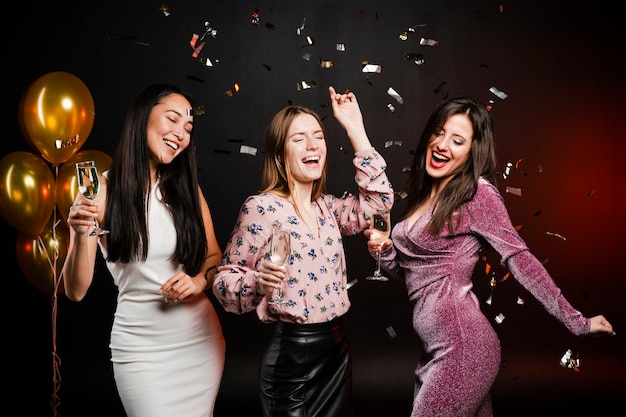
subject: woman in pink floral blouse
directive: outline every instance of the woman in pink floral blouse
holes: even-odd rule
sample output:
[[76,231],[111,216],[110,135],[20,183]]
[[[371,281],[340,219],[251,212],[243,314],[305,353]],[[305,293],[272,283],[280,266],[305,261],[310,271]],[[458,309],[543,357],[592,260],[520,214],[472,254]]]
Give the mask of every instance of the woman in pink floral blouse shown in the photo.
[[[354,150],[355,179],[359,193],[342,198],[325,193],[327,165],[327,139],[322,120],[313,110],[299,106],[287,106],[276,113],[266,132],[264,162],[259,194],[248,197],[242,206],[214,281],[213,292],[226,311],[239,314],[255,310],[261,322],[274,324],[274,332],[262,360],[259,382],[262,408],[265,416],[352,416],[352,370],[350,353],[341,319],[350,307],[347,282],[346,262],[342,242],[343,236],[356,235],[367,228],[368,213],[377,208],[391,208],[393,204],[393,189],[385,173],[386,163],[369,141],[356,97],[353,93],[337,94],[332,86],[328,88],[334,116],[345,130]],[[282,267],[270,261],[269,249],[273,228],[288,230],[291,240],[291,250],[287,267]],[[276,290],[283,291],[284,304],[269,304]]]

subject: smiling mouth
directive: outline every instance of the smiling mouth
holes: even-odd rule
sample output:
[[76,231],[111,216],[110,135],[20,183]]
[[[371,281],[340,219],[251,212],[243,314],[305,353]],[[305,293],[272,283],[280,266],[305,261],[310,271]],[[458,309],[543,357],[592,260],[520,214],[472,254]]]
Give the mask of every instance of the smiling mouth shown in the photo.
[[179,149],[179,145],[172,141],[165,139],[164,141],[166,145],[174,150],[178,150]]

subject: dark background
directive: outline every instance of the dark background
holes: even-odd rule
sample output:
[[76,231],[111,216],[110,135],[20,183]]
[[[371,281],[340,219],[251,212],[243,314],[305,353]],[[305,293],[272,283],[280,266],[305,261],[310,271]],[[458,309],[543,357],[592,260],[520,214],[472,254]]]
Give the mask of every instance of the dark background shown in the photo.
[[[212,209],[218,239],[223,248],[244,197],[256,191],[260,175],[264,129],[273,113],[288,102],[309,106],[323,115],[329,135],[329,193],[355,192],[350,145],[328,108],[327,86],[357,93],[371,141],[389,162],[388,175],[399,192],[407,176],[403,173],[427,115],[446,95],[468,95],[493,107],[501,172],[509,161],[517,165],[509,177],[497,179],[514,223],[537,257],[542,260],[572,304],[588,316],[602,313],[615,325],[616,338],[574,337],[503,271],[492,253],[486,258],[500,280],[493,290],[492,304],[483,307],[501,338],[503,365],[492,392],[497,416],[520,416],[538,412],[604,415],[623,414],[626,383],[624,248],[626,171],[624,26],[620,15],[608,2],[531,0],[522,2],[468,1],[172,1],[168,17],[158,1],[110,1],[15,3],[16,12],[6,13],[4,67],[7,128],[0,157],[14,151],[32,151],[20,130],[16,111],[21,97],[32,82],[52,71],[68,71],[84,82],[93,96],[96,112],[93,128],[82,150],[100,150],[112,156],[127,106],[139,91],[153,82],[172,82],[192,92],[206,113],[196,119],[201,184]],[[47,416],[123,415],[114,388],[109,360],[108,340],[116,294],[105,266],[98,265],[94,284],[85,300],[79,304],[38,291],[20,271],[13,246],[19,232],[0,218],[3,241],[4,325],[3,340],[8,390],[5,402],[20,415]],[[350,279],[359,279],[351,291],[353,306],[346,319],[354,357],[355,416],[409,416],[412,401],[413,371],[420,354],[419,342],[411,329],[410,309],[402,282],[367,282],[363,278],[374,266],[361,235],[346,241]],[[269,328],[257,322],[255,315],[227,315],[218,308],[227,342],[226,367],[215,416],[259,415],[256,382],[258,366]],[[492,293],[484,263],[480,263],[475,274],[475,289],[482,301]],[[209,38],[197,59],[192,57],[191,35],[205,33],[205,21],[218,33]],[[558,365],[567,348],[580,355],[579,372]],[[362,74],[363,62],[381,65],[381,73]],[[242,143],[259,149],[256,156],[238,153]],[[423,54],[423,65],[405,58],[406,53]],[[402,105],[386,93],[391,86],[403,97]],[[436,47],[420,46],[421,37],[440,41]],[[509,95],[502,101],[488,90],[493,86]],[[297,90],[301,81],[316,84],[313,89]],[[522,196],[506,193],[506,187],[522,188]],[[398,198],[393,217],[400,215],[404,204]],[[225,94],[237,82],[241,89],[232,96]],[[415,29],[404,42],[398,36],[410,28]],[[219,64],[210,68],[201,64],[206,58]],[[332,68],[321,68],[319,60],[333,62]],[[255,8],[259,14],[259,25],[252,23]],[[501,313],[506,317],[500,325],[494,318]],[[337,43],[345,44],[345,52],[336,51]],[[387,148],[385,141],[401,141]],[[304,36],[316,40],[310,46]]]

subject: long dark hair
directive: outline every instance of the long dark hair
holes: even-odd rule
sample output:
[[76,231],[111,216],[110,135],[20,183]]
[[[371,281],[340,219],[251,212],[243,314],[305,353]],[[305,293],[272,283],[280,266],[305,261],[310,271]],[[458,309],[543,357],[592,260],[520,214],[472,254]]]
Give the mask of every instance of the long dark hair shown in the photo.
[[481,176],[491,180],[495,174],[496,166],[495,143],[493,122],[490,114],[486,107],[467,97],[455,97],[442,102],[429,117],[420,137],[412,164],[409,178],[404,189],[407,194],[407,204],[404,217],[408,216],[410,212],[428,199],[432,186],[432,179],[426,173],[427,146],[437,132],[441,131],[448,118],[457,114],[466,114],[472,123],[473,133],[470,155],[464,168],[454,176],[441,192],[436,201],[434,211],[428,227],[429,231],[434,234],[440,234],[447,221],[450,233],[454,234],[453,214],[466,203],[472,199],[476,192],[478,181]]
[[[146,214],[149,200],[151,186],[149,153],[147,145],[147,125],[152,110],[164,98],[172,94],[178,94],[186,98],[193,108],[195,103],[192,97],[175,86],[158,84],[150,86],[139,94],[128,109],[119,141],[108,176],[105,222],[110,233],[107,237],[107,260],[111,262],[119,261],[125,263],[138,260],[145,261],[148,253],[149,237]],[[159,167],[159,189],[171,212],[174,221],[177,237],[176,249],[171,260],[182,264],[185,272],[193,277],[199,272],[207,255],[208,246],[201,213],[195,153],[195,141],[192,129],[189,146],[168,164],[164,164]]]

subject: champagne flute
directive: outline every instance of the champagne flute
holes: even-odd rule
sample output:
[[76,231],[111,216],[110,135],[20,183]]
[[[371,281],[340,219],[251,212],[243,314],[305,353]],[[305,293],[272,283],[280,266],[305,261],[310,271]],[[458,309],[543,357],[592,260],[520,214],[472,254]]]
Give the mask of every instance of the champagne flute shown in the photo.
[[[94,200],[96,197],[99,190],[99,174],[94,161],[84,161],[76,163],[78,189],[87,199]],[[88,236],[97,236],[109,233],[109,231],[101,228],[96,217],[94,217],[94,230]]]
[[[281,266],[283,269],[289,262],[291,252],[290,239],[290,235],[289,231],[273,228],[270,249],[270,260],[274,263]],[[268,303],[273,305],[278,304],[288,304],[288,301],[283,301],[284,293],[282,289],[279,290],[275,289],[273,291],[276,295]]]
[[[368,240],[381,244],[387,239],[389,238],[391,230],[390,225],[390,210],[378,209],[372,215],[370,222],[370,228],[371,232]],[[372,275],[366,277],[367,280],[384,281],[389,281],[388,277],[382,275],[380,265],[380,250],[377,254],[377,266]]]

